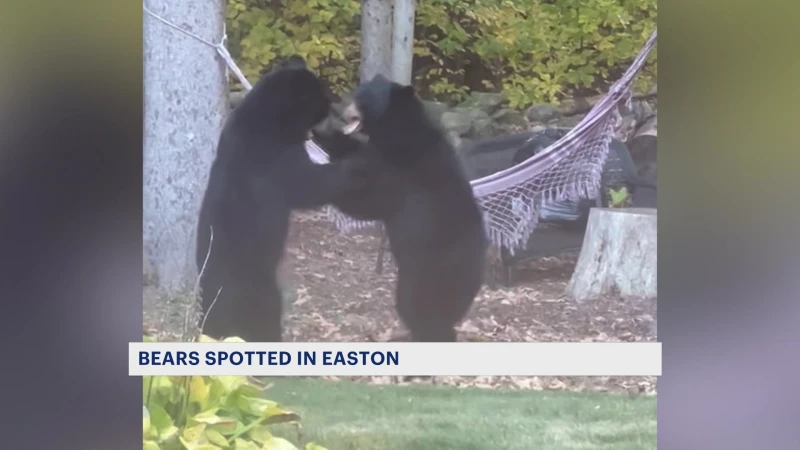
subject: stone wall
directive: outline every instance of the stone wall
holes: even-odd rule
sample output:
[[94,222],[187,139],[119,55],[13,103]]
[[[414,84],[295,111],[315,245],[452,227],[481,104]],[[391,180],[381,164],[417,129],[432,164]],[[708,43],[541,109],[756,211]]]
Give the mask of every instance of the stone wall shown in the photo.
[[[550,127],[573,128],[602,97],[601,95],[585,98],[566,99],[557,105],[546,103],[534,105],[523,111],[508,108],[502,94],[475,92],[464,102],[455,106],[449,106],[439,102],[425,101],[426,105],[433,116],[440,120],[457,146],[464,140],[470,140],[524,131],[540,131]],[[632,102],[632,109],[623,113],[623,125],[619,136],[624,142],[636,135],[645,133],[655,136],[657,125],[657,92],[655,88],[648,93],[636,96]]]
[[[474,92],[463,102],[455,106],[433,101],[424,101],[426,108],[433,118],[441,122],[456,148],[464,148],[468,141],[489,137],[528,131],[536,132],[549,128],[571,128],[577,125],[603,95],[566,99],[557,105],[545,103],[531,106],[525,110],[510,109],[502,94],[496,93]],[[623,112],[623,123],[617,138],[626,143],[640,171],[640,175],[656,180],[657,88],[654,86],[649,92],[634,95],[631,109]],[[243,93],[233,92],[230,99],[233,107],[241,101]]]

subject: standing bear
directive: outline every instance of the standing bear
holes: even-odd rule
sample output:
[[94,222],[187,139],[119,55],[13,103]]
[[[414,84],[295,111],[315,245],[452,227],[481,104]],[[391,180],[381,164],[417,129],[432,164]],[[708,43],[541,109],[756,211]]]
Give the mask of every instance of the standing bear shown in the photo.
[[283,254],[289,225],[290,213],[293,209],[314,209],[333,202],[359,186],[360,174],[357,161],[321,165],[311,162],[304,148],[311,128],[325,119],[331,110],[326,88],[299,57],[293,57],[277,68],[263,76],[228,118],[221,133],[199,216],[197,238],[196,264],[200,273],[204,334],[217,338],[237,336],[247,341],[276,342],[282,339],[282,296],[277,277],[277,269]]
[[[482,213],[474,197],[471,186],[454,149],[439,125],[430,119],[412,87],[399,85],[379,75],[363,84],[353,93],[352,102],[343,112],[348,124],[342,130],[315,130],[315,140],[329,153],[332,161],[362,161],[368,168],[366,187],[332,202],[341,211],[357,219],[382,221],[386,229],[392,252],[398,268],[396,291],[396,305],[399,317],[410,332],[413,342],[451,342],[457,339],[455,327],[466,315],[483,283],[485,255],[487,243]],[[355,139],[351,134],[358,131],[368,136],[368,143]]]

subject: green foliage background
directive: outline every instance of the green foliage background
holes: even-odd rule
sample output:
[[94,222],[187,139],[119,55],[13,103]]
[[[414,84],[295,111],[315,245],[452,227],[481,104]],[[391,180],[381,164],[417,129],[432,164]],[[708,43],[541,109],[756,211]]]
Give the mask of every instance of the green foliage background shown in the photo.
[[[512,107],[521,107],[542,101],[555,102],[564,97],[600,93],[621,74],[656,27],[657,0],[419,0],[416,6],[414,84],[423,97],[450,102],[459,101],[471,91],[503,92]],[[231,52],[250,81],[255,81],[273,62],[294,54],[302,55],[339,94],[349,91],[357,84],[360,34],[360,2],[356,0],[228,0],[227,25]],[[637,78],[637,89],[645,89],[655,81],[657,54],[654,48],[647,65]]]

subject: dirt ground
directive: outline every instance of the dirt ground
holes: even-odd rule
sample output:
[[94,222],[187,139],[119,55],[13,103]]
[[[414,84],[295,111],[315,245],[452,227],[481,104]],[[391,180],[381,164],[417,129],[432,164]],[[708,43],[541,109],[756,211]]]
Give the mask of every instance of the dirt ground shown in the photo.
[[[394,265],[387,256],[380,276],[375,270],[379,240],[376,233],[342,234],[319,213],[303,213],[294,215],[282,277],[283,283],[293,297],[285,318],[284,339],[288,341],[323,342],[385,341],[403,332],[393,308]],[[478,296],[471,312],[459,329],[459,339],[464,341],[549,342],[626,342],[655,341],[656,301],[626,301],[611,297],[579,305],[566,299],[563,293],[575,264],[577,254],[566,254],[558,257],[544,258],[514,270],[514,286],[492,290],[484,288]],[[380,384],[416,382],[465,386],[588,391],[607,391],[621,393],[655,395],[655,377],[435,377],[408,381],[393,377],[362,377],[363,382]],[[166,340],[177,340],[187,325],[187,302],[179,299],[158,300],[145,285],[144,306],[144,332]]]

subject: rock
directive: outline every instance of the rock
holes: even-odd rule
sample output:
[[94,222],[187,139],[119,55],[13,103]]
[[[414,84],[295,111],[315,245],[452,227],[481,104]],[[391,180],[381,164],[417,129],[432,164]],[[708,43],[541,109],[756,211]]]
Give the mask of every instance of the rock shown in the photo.
[[477,118],[473,121],[472,132],[468,133],[473,137],[482,137],[490,135],[494,127],[493,126],[494,124],[491,118],[487,116],[485,117],[481,117]]
[[636,87],[633,91],[634,97],[640,98],[647,97],[652,98],[657,96],[657,84],[653,84],[652,86],[645,90],[641,88]]
[[500,93],[476,92],[472,92],[467,100],[459,106],[478,109],[488,114],[495,112],[505,100],[505,97]]
[[459,106],[443,114],[442,119],[442,123],[446,130],[454,132],[461,136],[473,133],[480,135],[486,134],[491,129],[492,123],[491,117],[486,113],[480,109],[470,108]]
[[512,126],[527,127],[528,123],[527,120],[522,112],[512,109],[505,108],[497,111],[490,117],[499,124],[506,126]]
[[623,141],[628,141],[635,133],[637,123],[635,115],[631,113],[622,116],[622,121],[616,135]]
[[597,96],[570,98],[562,100],[557,108],[559,115],[568,116],[578,114],[582,114],[587,112],[599,101],[603,98],[603,95],[595,95]]
[[529,129],[530,134],[531,133],[539,133],[547,129],[547,128],[548,127],[543,124],[539,123],[533,123]]
[[585,98],[580,97],[576,98],[570,98],[562,100],[557,109],[560,114],[566,116],[577,114],[582,111],[587,111],[591,108],[588,102]]
[[557,118],[557,120],[548,123],[548,127],[554,127],[565,128],[570,129],[574,127],[583,119],[584,115],[580,114],[581,115],[575,115],[564,117]]
[[452,110],[443,113],[441,119],[442,126],[448,131],[457,135],[462,135],[468,133],[472,128],[472,123],[473,121],[472,116],[462,111]]
[[657,115],[653,115],[636,129],[635,136],[641,136],[646,135],[653,136],[657,136]]
[[454,110],[462,111],[471,117],[472,125],[471,130],[466,134],[472,137],[482,137],[491,134],[493,127],[493,122],[489,114],[482,110],[477,108],[464,108],[458,107]]
[[607,95],[606,93],[602,93],[604,94],[600,94],[588,97],[585,98],[586,102],[589,104],[590,108],[593,107]]
[[511,112],[515,111],[512,109],[504,108],[496,111],[489,116],[494,120],[500,120],[506,115],[510,112]]
[[531,122],[546,122],[558,116],[558,111],[556,107],[551,104],[544,103],[534,105],[528,108],[525,113],[525,117]]
[[442,116],[449,108],[445,103],[434,101],[423,101],[426,110],[431,117],[434,121],[439,122],[442,120]]
[[459,106],[452,109],[452,111],[461,113],[470,116],[473,120],[484,119],[491,119],[491,117],[485,112],[479,109],[475,108],[471,108]]
[[633,100],[631,107],[631,112],[635,118],[636,122],[639,123],[643,122],[655,115],[655,112],[651,106],[647,101],[637,100]]
[[657,183],[657,136],[648,134],[642,134],[633,137],[627,144],[638,173],[643,178]]

